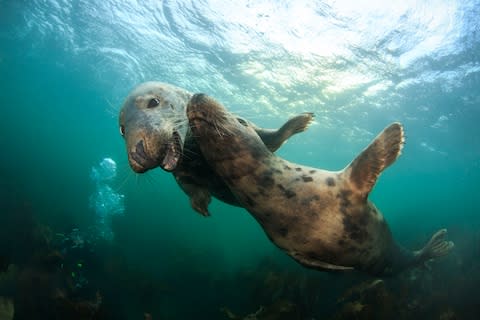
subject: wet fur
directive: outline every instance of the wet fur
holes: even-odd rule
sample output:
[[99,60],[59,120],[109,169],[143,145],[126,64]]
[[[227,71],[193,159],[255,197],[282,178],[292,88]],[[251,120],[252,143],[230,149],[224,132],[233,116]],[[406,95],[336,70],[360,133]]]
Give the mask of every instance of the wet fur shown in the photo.
[[[397,158],[403,145],[403,130],[401,124],[393,124],[386,129],[348,166],[343,170],[335,172],[304,166],[286,161],[270,152],[264,145],[256,132],[250,128],[240,125],[224,107],[213,99],[201,94],[193,96],[187,108],[187,113],[192,131],[205,158],[216,174],[222,178],[239,201],[261,225],[271,241],[304,266],[325,270],[360,270],[377,275],[393,274],[412,266],[418,265],[435,256],[431,254],[425,254],[425,249],[415,252],[404,249],[395,243],[388,226],[381,213],[367,198],[379,174]],[[437,241],[438,256],[447,254],[454,245],[444,240],[445,232],[438,237]],[[426,248],[437,248],[428,243]]]
[[[205,216],[209,215],[208,206],[213,196],[226,203],[239,206],[238,200],[230,191],[222,179],[215,174],[204,158],[194,138],[192,137],[186,113],[186,106],[192,95],[191,93],[185,90],[168,84],[157,82],[146,82],[135,88],[126,99],[120,113],[119,120],[119,126],[126,143],[128,157],[130,165],[135,172],[142,173],[160,166],[167,150],[174,137],[174,131],[180,138],[182,143],[178,147],[180,154],[179,160],[175,168],[171,171],[180,187],[189,197],[193,209]],[[261,136],[265,145],[272,151],[277,150],[291,135],[304,131],[313,118],[312,114],[307,113],[296,116],[288,121],[278,130],[263,129],[244,119],[236,117],[238,123],[255,131]],[[156,98],[154,107],[148,104]],[[222,132],[218,127],[216,135]]]

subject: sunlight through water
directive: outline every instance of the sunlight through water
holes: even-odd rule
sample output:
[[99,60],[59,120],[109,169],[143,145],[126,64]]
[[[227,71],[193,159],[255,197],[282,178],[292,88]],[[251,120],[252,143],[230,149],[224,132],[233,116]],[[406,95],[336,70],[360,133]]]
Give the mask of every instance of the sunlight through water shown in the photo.
[[[353,305],[341,296],[353,281],[364,281],[363,276],[331,274],[303,268],[270,241],[258,221],[245,210],[212,198],[209,219],[197,214],[173,175],[159,168],[137,174],[129,164],[129,151],[142,159],[151,146],[144,137],[155,131],[139,114],[139,143],[126,146],[124,119],[120,124],[119,111],[130,91],[144,81],[162,81],[195,93],[206,93],[224,104],[226,108],[263,128],[279,128],[293,115],[310,111],[316,116],[307,130],[291,137],[275,154],[289,162],[332,171],[344,169],[389,123],[400,122],[406,131],[401,157],[382,173],[368,197],[383,214],[395,239],[407,248],[420,249],[434,231],[445,227],[456,246],[452,254],[431,264],[431,270],[422,269],[377,283],[373,305],[359,299],[357,318],[391,318],[379,306],[388,299],[392,314],[404,319],[467,319],[479,305],[470,292],[479,285],[480,207],[478,181],[480,177],[480,0],[324,0],[0,0],[0,103],[2,107],[0,185],[0,274],[13,264],[18,268],[20,300],[13,296],[15,312],[31,299],[43,305],[35,310],[49,311],[46,292],[29,286],[44,283],[42,274],[27,277],[33,266],[51,277],[58,271],[68,277],[52,279],[52,297],[69,297],[68,291],[56,290],[57,285],[81,289],[72,298],[80,304],[84,298],[98,306],[103,295],[106,309],[116,311],[112,319],[223,319],[220,307],[231,308],[243,319],[280,298],[290,299],[302,309],[301,319],[338,319],[326,316]],[[183,140],[183,161],[206,168],[192,134]],[[178,123],[187,124],[184,112],[175,112],[174,122],[166,124],[157,117],[153,122],[169,133]],[[302,215],[312,200],[296,200],[292,215]],[[301,186],[311,187],[329,185],[328,179]],[[210,171],[205,171],[205,181],[220,182]],[[48,254],[58,245],[64,258]],[[281,169],[273,167],[261,174],[281,174]],[[168,142],[169,156],[181,146]],[[372,157],[375,168],[386,157]],[[352,228],[342,215],[343,231]],[[154,114],[163,115],[166,109],[157,108]],[[297,181],[312,182],[303,174]],[[8,290],[0,293],[10,300]],[[364,249],[353,245],[346,250]],[[17,318],[35,319],[34,315]]]
[[[268,124],[300,112],[311,111],[317,115],[314,126],[323,134],[339,135],[352,146],[363,145],[387,122],[400,121],[421,128],[430,127],[440,134],[441,128],[432,127],[437,118],[452,113],[442,130],[451,130],[464,112],[463,99],[450,105],[448,112],[432,105],[431,96],[453,93],[464,83],[480,76],[480,29],[478,0],[464,1],[441,0],[388,2],[363,0],[359,1],[223,1],[219,0],[181,1],[112,1],[97,1],[93,6],[90,1],[46,0],[33,0],[22,10],[24,23],[16,32],[30,42],[32,48],[43,48],[51,52],[70,56],[71,61],[56,60],[55,64],[88,69],[95,82],[109,94],[105,99],[109,105],[120,106],[127,92],[140,82],[154,80],[168,82],[195,92],[204,92],[216,97],[242,116]],[[425,137],[419,136],[414,144],[427,152],[432,151],[423,144]],[[426,106],[429,112],[417,113],[418,105]],[[479,97],[467,97],[469,102]]]
[[[474,17],[474,3],[451,1],[403,1],[394,3],[378,1],[222,1],[102,1],[93,6],[87,1],[51,1],[33,1],[25,17],[29,29],[26,33],[38,30],[44,39],[36,39],[37,45],[54,36],[62,48],[74,55],[88,55],[97,57],[97,64],[91,66],[99,79],[106,72],[116,72],[119,76],[116,90],[123,91],[142,81],[163,78],[192,90],[201,90],[224,97],[234,105],[254,105],[255,113],[267,109],[275,114],[296,112],[306,106],[322,108],[322,112],[335,112],[339,107],[375,104],[380,94],[385,104],[418,82],[450,82],[452,86],[471,72],[478,73],[478,61],[467,64],[457,58],[467,49],[468,39],[479,26]],[[447,61],[450,65],[448,78],[440,69]],[[349,98],[335,101],[340,95]]]

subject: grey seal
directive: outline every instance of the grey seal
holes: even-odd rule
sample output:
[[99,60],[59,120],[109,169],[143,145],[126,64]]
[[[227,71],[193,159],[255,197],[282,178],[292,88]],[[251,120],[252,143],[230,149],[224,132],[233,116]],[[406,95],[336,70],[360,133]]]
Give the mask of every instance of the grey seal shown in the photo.
[[[191,205],[193,209],[205,216],[209,215],[208,207],[212,195],[222,201],[232,205],[240,205],[223,181],[212,170],[203,157],[195,139],[192,138],[186,113],[186,107],[193,94],[186,90],[166,83],[158,82],[145,82],[134,88],[125,100],[119,114],[119,124],[120,132],[125,141],[130,166],[134,172],[141,173],[159,167],[168,172],[172,173],[181,189],[189,196]],[[291,136],[305,130],[313,119],[313,113],[304,113],[290,119],[278,129],[268,129],[257,127],[254,123],[239,117],[235,117],[241,125],[251,128],[261,137],[263,143],[270,151],[274,152]]]
[[193,134],[205,158],[216,174],[222,178],[242,205],[260,224],[271,241],[303,266],[324,270],[358,270],[374,275],[392,275],[413,266],[418,266],[431,259],[448,254],[453,247],[453,243],[446,240],[447,231],[443,229],[435,233],[424,247],[417,251],[407,250],[396,243],[382,214],[367,198],[381,172],[395,161],[400,154],[404,143],[404,131],[401,123],[394,123],[386,128],[348,165],[342,170],[334,172],[292,163],[277,156],[265,147],[255,130],[241,125],[225,107],[213,99],[203,94],[195,94],[187,105],[187,113]]

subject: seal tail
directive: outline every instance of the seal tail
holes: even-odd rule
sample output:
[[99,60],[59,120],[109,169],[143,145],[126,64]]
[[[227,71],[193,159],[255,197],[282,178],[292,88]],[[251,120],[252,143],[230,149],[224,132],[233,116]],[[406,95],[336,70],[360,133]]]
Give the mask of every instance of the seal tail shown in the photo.
[[369,146],[365,149],[344,169],[344,173],[349,175],[349,180],[352,186],[352,190],[364,196],[368,196],[381,172],[395,161],[401,153],[405,140],[403,126],[399,123],[393,123],[387,127],[371,142]]
[[454,242],[446,240],[447,233],[447,229],[441,229],[434,234],[429,241],[424,247],[424,248],[414,253],[418,260],[418,263],[423,263],[428,261],[428,260],[444,256],[448,254],[454,247]]

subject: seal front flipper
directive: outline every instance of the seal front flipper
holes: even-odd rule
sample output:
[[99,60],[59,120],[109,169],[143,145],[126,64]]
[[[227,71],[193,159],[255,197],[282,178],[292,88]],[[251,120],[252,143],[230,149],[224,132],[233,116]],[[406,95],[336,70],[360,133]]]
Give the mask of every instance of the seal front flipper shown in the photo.
[[281,127],[277,130],[273,129],[254,128],[266,146],[270,151],[274,152],[280,148],[290,137],[298,133],[305,131],[314,119],[314,113],[307,112],[298,115],[290,119]]
[[395,161],[401,153],[404,142],[404,131],[401,123],[393,123],[382,131],[373,141],[370,145],[345,168],[344,173],[347,174],[353,191],[367,197],[381,172]]
[[291,252],[290,255],[297,261],[304,266],[310,268],[319,270],[336,271],[350,271],[355,269],[352,267],[348,267],[325,262],[321,261],[316,258],[309,257],[304,254],[297,252]]
[[208,206],[211,201],[211,197],[210,193],[208,189],[202,188],[197,188],[194,193],[190,194],[190,202],[193,209],[198,212],[202,215],[206,217],[210,216],[210,214],[208,210]]
[[190,199],[190,203],[192,208],[199,213],[206,217],[211,215],[208,210],[208,206],[211,201],[211,195],[208,189],[196,184],[191,181],[191,177],[178,175],[175,178],[178,184],[182,189],[186,193]]

